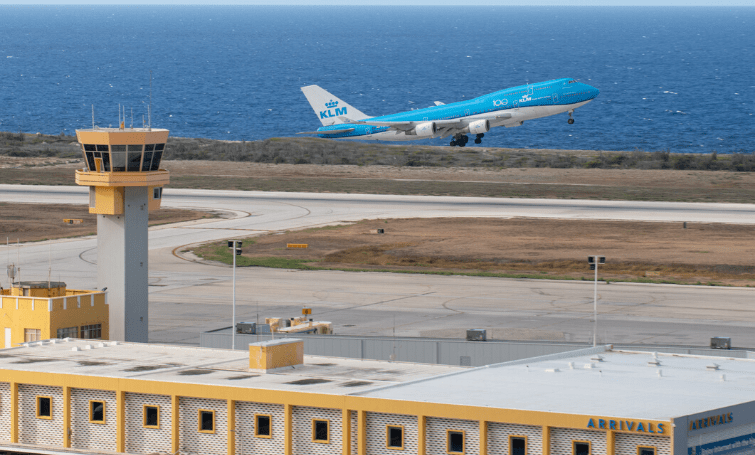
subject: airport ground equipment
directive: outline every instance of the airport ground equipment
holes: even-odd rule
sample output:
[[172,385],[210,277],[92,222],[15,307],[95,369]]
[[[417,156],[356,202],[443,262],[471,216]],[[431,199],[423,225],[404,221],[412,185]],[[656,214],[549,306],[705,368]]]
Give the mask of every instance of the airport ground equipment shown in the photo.
[[722,349],[731,350],[731,337],[712,337],[710,344],[711,349]]
[[160,209],[163,186],[169,183],[169,172],[159,168],[170,131],[164,129],[142,128],[127,128],[121,123],[118,128],[97,128],[75,131],[85,159],[85,168],[75,172],[76,184],[89,187],[89,213],[97,214],[98,270],[98,289],[109,288],[110,326],[109,338],[113,340],[148,342],[148,211]]

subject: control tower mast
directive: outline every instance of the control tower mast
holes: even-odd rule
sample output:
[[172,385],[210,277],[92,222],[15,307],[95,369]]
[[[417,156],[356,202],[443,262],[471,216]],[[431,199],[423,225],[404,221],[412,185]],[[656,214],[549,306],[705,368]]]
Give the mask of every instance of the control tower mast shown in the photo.
[[85,169],[76,171],[76,184],[89,187],[89,213],[97,214],[98,270],[98,289],[108,289],[110,340],[138,342],[148,342],[148,212],[160,208],[163,186],[169,183],[169,171],[159,169],[169,131],[164,129],[140,128],[126,128],[122,122],[119,128],[97,128],[75,131],[85,158]]

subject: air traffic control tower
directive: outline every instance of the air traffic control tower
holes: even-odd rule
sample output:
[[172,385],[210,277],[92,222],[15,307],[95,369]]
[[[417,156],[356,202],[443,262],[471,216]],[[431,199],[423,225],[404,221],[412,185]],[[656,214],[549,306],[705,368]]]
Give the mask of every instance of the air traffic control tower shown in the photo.
[[110,340],[137,342],[148,342],[148,212],[160,208],[163,185],[169,184],[169,172],[159,168],[170,131],[163,129],[141,128],[125,128],[122,123],[120,128],[97,128],[75,131],[85,157],[85,168],[76,172],[75,178],[78,185],[89,186],[89,212],[97,215],[97,245],[98,289],[107,288],[108,293]]

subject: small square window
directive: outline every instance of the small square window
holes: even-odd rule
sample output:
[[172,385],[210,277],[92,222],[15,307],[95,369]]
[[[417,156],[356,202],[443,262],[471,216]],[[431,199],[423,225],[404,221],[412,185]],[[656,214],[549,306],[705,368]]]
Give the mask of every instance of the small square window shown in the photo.
[[450,454],[463,454],[465,449],[464,438],[465,440],[465,435],[463,431],[458,431],[448,430],[447,435],[447,452]]
[[656,451],[655,447],[646,447],[638,446],[638,455],[656,455]]
[[510,451],[509,455],[526,455],[526,437],[510,436]]
[[313,419],[313,441],[319,443],[329,443],[329,420],[323,420]]
[[52,419],[52,401],[51,397],[37,396],[37,418],[48,419]]
[[215,433],[214,418],[214,411],[204,410],[199,410],[199,432],[208,433]]
[[272,437],[271,416],[269,415],[255,414],[255,437],[270,438]]
[[590,443],[585,441],[573,441],[573,455],[590,455],[591,450]]
[[145,405],[143,407],[143,426],[146,428],[159,428],[159,406]]
[[403,426],[396,426],[389,425],[387,428],[387,448],[397,450],[404,450],[403,430]]
[[161,187],[155,187],[153,190],[153,199],[161,199],[162,189]]
[[90,422],[95,423],[105,423],[105,402],[99,401],[90,401]]

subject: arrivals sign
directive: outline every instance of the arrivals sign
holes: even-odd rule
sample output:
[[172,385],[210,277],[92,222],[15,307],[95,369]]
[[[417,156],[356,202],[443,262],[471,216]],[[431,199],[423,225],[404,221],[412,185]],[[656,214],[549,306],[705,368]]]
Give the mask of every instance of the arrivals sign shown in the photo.
[[607,419],[589,418],[586,428],[609,430],[645,433],[664,434],[666,430],[665,424],[661,423],[655,424],[648,422],[629,420],[619,420]]
[[690,421],[688,430],[690,431],[705,428],[721,425],[729,423],[733,421],[733,416],[731,412],[722,414],[710,416],[700,419]]

